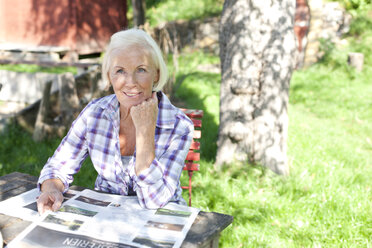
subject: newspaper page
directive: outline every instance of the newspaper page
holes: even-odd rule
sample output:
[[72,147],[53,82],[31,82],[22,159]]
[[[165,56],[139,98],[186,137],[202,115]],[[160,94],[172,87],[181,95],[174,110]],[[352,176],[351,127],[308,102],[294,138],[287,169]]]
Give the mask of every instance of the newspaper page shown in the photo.
[[[40,216],[37,211],[37,204],[36,202],[39,195],[39,190],[36,188],[19,195],[0,202],[0,213],[19,218],[29,221],[34,221],[38,220]],[[64,202],[71,198],[80,193],[79,191],[70,190],[64,194]]]
[[[81,192],[71,192],[72,196],[63,203],[59,211],[55,212],[48,212],[39,217],[7,246],[8,248],[22,247],[118,247],[180,247],[200,209],[193,208],[172,203],[168,203],[165,207],[154,210],[143,209],[139,204],[137,197],[115,195],[100,193],[90,190],[85,190]],[[32,190],[16,197],[24,199],[9,201],[7,203],[17,204],[22,201],[23,206],[31,204],[31,198],[35,201],[34,192]],[[18,217],[27,215],[31,211],[23,211]],[[2,210],[4,201],[0,203],[0,211]]]

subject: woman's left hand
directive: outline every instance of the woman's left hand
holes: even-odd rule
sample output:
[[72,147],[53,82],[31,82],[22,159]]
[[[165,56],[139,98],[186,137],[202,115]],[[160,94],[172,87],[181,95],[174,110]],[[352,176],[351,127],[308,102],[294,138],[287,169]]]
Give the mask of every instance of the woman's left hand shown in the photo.
[[140,104],[132,107],[130,111],[131,116],[136,130],[136,167],[135,165],[137,175],[142,171],[149,167],[151,163],[155,157],[155,131],[158,112],[158,100],[155,92],[153,92],[152,97],[146,100]]

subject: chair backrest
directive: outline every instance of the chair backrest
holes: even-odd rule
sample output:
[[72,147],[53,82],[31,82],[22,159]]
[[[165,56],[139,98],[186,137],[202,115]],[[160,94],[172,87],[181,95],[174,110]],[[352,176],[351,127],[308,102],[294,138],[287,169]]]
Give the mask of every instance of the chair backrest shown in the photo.
[[189,206],[191,206],[192,192],[192,179],[193,171],[199,171],[200,167],[199,163],[194,163],[200,160],[200,144],[201,132],[203,112],[202,110],[186,109],[182,109],[182,110],[192,121],[194,125],[194,130],[193,139],[191,144],[190,149],[186,158],[185,163],[183,170],[188,172],[189,181],[187,186],[182,186],[183,189],[188,189],[189,195]]

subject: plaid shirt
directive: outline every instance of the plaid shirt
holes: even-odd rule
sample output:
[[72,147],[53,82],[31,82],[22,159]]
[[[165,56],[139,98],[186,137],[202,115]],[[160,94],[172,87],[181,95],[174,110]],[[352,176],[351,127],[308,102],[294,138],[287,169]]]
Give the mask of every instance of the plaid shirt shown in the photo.
[[88,104],[72,124],[71,128],[51,158],[49,158],[41,173],[38,183],[38,188],[44,180],[58,177],[64,184],[66,192],[73,180],[73,175],[79,171],[82,163],[89,154],[92,162],[98,174],[95,184],[95,189],[115,194],[128,195],[128,186],[133,184],[133,189],[137,194],[140,205],[146,208],[158,208],[163,206],[169,201],[175,201],[179,203],[185,203],[181,194],[180,177],[193,135],[193,123],[182,111],[172,105],[166,96],[162,93],[158,93],[159,103],[159,108],[155,134],[155,158],[148,169],[143,170],[137,177],[135,169],[136,152],[126,168],[122,164],[119,141],[120,114],[118,101],[115,95],[110,95],[93,101]]

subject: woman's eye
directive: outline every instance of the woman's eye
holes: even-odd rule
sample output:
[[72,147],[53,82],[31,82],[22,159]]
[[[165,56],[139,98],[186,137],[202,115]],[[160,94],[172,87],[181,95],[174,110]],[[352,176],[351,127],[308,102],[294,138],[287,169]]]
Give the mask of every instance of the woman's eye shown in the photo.
[[145,72],[147,71],[143,68],[138,68],[138,72]]
[[116,73],[123,73],[125,71],[122,69],[118,69],[117,68]]

